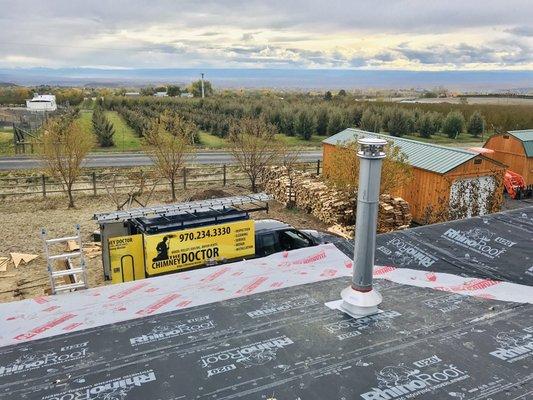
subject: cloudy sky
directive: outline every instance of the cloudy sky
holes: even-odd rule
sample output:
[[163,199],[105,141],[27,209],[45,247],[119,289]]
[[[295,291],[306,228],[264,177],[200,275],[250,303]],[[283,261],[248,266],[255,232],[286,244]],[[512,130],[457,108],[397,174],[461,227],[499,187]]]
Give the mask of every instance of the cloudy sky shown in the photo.
[[521,0],[296,0],[245,0],[198,1],[172,0],[76,0],[16,1],[0,0],[0,67],[178,68],[182,67],[325,68],[438,70],[487,70],[500,69],[533,70],[533,0]]

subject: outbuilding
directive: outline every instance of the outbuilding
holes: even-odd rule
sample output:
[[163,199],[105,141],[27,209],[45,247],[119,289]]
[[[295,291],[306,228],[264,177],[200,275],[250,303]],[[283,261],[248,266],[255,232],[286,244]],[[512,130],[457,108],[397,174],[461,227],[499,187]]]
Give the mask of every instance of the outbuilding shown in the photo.
[[494,153],[486,155],[508,166],[510,170],[523,176],[527,185],[533,184],[533,129],[521,130],[510,131],[492,136],[485,142],[484,147],[493,150]]
[[420,223],[426,223],[485,214],[499,210],[501,203],[501,195],[503,191],[503,178],[506,168],[504,164],[471,151],[443,146],[349,128],[323,141],[323,172],[325,176],[335,173],[332,166],[335,153],[342,150],[345,145],[362,137],[382,138],[398,148],[405,154],[408,163],[412,166],[413,178],[409,182],[392,194],[403,198],[410,204],[413,221]]
[[32,99],[26,101],[26,106],[28,110],[33,111],[53,111],[57,110],[56,97],[55,95],[40,95],[36,94]]

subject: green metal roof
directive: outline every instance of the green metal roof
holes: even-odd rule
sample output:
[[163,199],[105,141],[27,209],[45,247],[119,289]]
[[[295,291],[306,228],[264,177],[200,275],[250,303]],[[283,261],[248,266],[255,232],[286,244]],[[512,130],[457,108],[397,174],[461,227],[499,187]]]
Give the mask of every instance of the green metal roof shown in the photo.
[[408,163],[414,167],[442,174],[448,172],[479,155],[478,153],[456,148],[453,148],[407,139],[350,128],[349,128],[324,140],[323,143],[338,145],[354,141],[361,137],[367,137],[382,138],[399,147],[402,152],[407,156]]
[[508,131],[509,135],[510,134],[519,140],[522,141],[527,158],[528,157],[533,157],[533,129],[529,129],[527,130],[522,130]]

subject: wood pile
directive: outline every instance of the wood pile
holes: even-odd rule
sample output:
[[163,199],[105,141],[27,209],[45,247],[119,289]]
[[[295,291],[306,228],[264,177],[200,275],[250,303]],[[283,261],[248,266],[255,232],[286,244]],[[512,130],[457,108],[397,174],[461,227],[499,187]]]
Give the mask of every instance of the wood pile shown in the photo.
[[[271,167],[263,172],[261,179],[261,185],[264,191],[270,194],[278,201],[287,206],[291,204],[311,214],[325,223],[335,225],[333,229],[346,235],[353,236],[353,228],[355,224],[356,208],[356,198],[351,199],[348,194],[329,185],[312,173],[295,172],[291,182],[284,167]],[[380,200],[378,220],[378,232],[382,233],[409,227],[412,218],[408,203],[401,198],[388,195],[381,195]]]

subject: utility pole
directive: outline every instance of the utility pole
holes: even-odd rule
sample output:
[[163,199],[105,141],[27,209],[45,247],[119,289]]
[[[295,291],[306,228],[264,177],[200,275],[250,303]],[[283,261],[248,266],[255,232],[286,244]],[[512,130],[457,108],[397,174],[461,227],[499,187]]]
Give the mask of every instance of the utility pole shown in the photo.
[[205,96],[204,87],[204,73],[201,73],[201,94],[202,100]]

